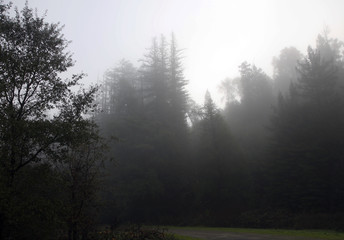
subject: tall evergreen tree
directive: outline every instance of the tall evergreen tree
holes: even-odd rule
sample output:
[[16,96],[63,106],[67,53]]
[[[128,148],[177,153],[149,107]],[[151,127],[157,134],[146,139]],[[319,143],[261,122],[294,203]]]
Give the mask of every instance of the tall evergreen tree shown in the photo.
[[170,92],[171,115],[173,116],[174,120],[179,127],[181,127],[183,131],[185,131],[186,123],[186,115],[187,97],[188,99],[187,93],[185,87],[188,84],[183,75],[183,70],[181,60],[181,51],[177,47],[176,39],[173,33],[172,36],[170,46],[169,72],[170,72],[169,78]]
[[245,193],[243,190],[245,187],[245,165],[244,160],[238,147],[234,140],[228,127],[221,115],[219,110],[214,103],[208,91],[206,91],[202,120],[193,126],[193,136],[192,141],[194,146],[195,156],[194,162],[196,170],[195,197],[195,203],[196,209],[194,215],[198,212],[200,220],[207,224],[231,224],[234,219],[244,207],[246,202]]
[[120,220],[149,221],[160,222],[165,218],[175,219],[182,213],[186,206],[185,196],[187,192],[185,188],[185,169],[188,146],[188,132],[186,120],[186,108],[187,94],[185,89],[186,81],[184,80],[180,52],[177,47],[175,38],[169,45],[163,36],[159,40],[155,38],[147,53],[141,61],[142,64],[138,72],[123,61],[119,67],[108,73],[105,85],[107,90],[106,99],[113,99],[106,111],[98,116],[105,133],[115,135],[120,140],[112,148],[117,160],[116,166],[111,167],[113,176],[110,182],[113,193],[109,193],[117,206],[113,212],[119,212]]
[[343,204],[338,200],[343,194],[343,176],[338,172],[342,170],[343,143],[342,139],[344,132],[343,91],[339,84],[335,56],[322,56],[321,45],[314,49],[308,47],[308,55],[299,65],[300,78],[297,83],[290,88],[290,97],[285,98],[281,96],[273,118],[272,125],[273,141],[271,145],[271,173],[273,177],[273,182],[279,185],[273,184],[272,199],[276,205],[297,212],[305,211],[310,212],[320,212],[329,213],[343,210]]

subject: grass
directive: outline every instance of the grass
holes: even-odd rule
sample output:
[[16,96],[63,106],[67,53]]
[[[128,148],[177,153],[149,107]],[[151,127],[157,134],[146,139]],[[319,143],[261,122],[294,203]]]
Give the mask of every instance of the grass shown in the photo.
[[[223,231],[237,233],[241,233],[264,234],[282,236],[305,237],[309,238],[329,240],[344,240],[344,232],[339,232],[328,230],[295,230],[273,229],[260,229],[238,228],[220,228],[198,227],[167,227],[170,229],[185,229],[196,230],[219,231]],[[199,240],[201,239],[189,237],[176,235],[177,238],[181,240]]]
[[176,234],[174,234],[174,237],[178,240],[204,240],[202,239],[193,237],[180,235]]

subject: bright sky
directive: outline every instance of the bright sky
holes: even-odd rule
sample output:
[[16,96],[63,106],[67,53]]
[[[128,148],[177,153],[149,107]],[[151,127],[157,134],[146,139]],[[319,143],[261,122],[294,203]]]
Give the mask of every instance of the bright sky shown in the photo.
[[[76,64],[71,73],[85,72],[89,76],[84,79],[85,83],[96,82],[101,79],[105,70],[114,66],[122,58],[128,59],[138,66],[138,61],[150,46],[153,37],[163,34],[168,38],[173,31],[177,38],[179,47],[184,49],[184,61],[185,75],[189,82],[189,88],[190,94],[197,102],[202,103],[206,89],[210,90],[215,101],[219,103],[217,86],[225,77],[234,77],[238,75],[238,66],[244,61],[255,64],[270,75],[272,74],[271,60],[273,56],[277,56],[284,47],[295,46],[303,53],[309,44],[314,46],[316,37],[327,25],[330,30],[330,35],[344,41],[344,0],[338,0],[232,0],[96,0],[29,0],[29,6],[38,10],[40,16],[47,10],[47,22],[61,22],[65,27],[63,31],[66,38],[72,41],[69,47],[74,56]],[[25,0],[14,0],[13,4],[21,9],[25,5]]]

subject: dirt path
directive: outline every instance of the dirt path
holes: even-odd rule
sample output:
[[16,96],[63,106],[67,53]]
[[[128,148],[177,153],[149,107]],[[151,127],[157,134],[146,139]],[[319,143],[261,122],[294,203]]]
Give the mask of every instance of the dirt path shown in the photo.
[[178,229],[170,229],[169,231],[175,234],[193,237],[202,239],[207,240],[320,240],[318,239],[301,237],[279,236],[261,234],[241,233],[233,233],[224,231],[216,230],[198,230]]

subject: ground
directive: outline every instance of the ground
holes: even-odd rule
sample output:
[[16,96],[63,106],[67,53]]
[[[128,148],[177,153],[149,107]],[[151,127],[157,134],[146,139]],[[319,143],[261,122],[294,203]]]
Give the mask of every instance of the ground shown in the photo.
[[225,231],[217,230],[216,231],[212,230],[185,229],[170,229],[169,231],[173,233],[178,235],[187,236],[200,239],[209,240],[319,240],[321,239],[314,238],[295,236],[280,236],[263,234],[247,233],[237,233]]

